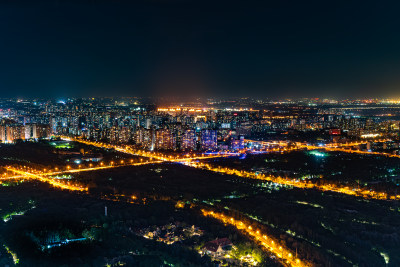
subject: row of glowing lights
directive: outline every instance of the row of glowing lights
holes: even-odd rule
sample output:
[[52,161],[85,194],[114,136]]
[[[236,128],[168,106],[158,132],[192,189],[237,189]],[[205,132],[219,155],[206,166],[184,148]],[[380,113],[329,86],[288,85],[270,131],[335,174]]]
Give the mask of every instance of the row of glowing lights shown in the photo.
[[171,111],[169,112],[181,111],[198,112],[205,112],[209,110],[207,109],[203,109],[187,108],[158,108],[157,111],[160,112],[166,112]]
[[[367,151],[356,149],[351,149],[351,147],[365,144],[368,142],[354,142],[350,143],[342,143],[344,144],[336,143],[329,144],[322,146],[316,146],[298,143],[294,147],[290,148],[285,148],[287,145],[287,143],[279,143],[279,145],[284,147],[273,148],[275,149],[269,149],[269,151],[277,151],[284,152],[293,150],[304,149],[322,149],[327,151],[336,152],[341,152],[358,154],[375,155],[390,157],[400,158],[400,155],[392,154],[385,152],[381,152]],[[276,145],[276,143],[260,142],[262,144]],[[388,140],[379,140],[376,142],[384,142]],[[259,142],[255,141],[247,140],[250,142]]]
[[49,170],[45,169],[42,171],[31,168],[25,166],[16,168],[14,167],[6,167],[6,170],[11,171],[9,172],[20,174],[17,176],[4,175],[0,178],[1,180],[18,179],[33,179],[48,183],[54,186],[62,189],[66,189],[74,191],[85,191],[89,190],[85,187],[77,185],[73,185],[69,182],[67,183],[59,181],[55,179],[46,177],[49,176],[67,173],[74,173],[99,170],[119,167],[128,166],[137,166],[156,163],[160,163],[163,161],[147,161],[143,162],[143,159],[140,159],[140,162],[133,163],[133,160],[127,161],[121,160],[119,165],[111,161],[109,165],[105,165],[102,161],[98,166],[93,167],[93,164],[90,163],[88,168],[81,168],[80,164],[77,169],[73,169],[69,166],[66,167],[66,170],[60,172],[59,168],[55,168],[54,171]]
[[[169,108],[158,108],[157,111],[160,112],[169,112],[167,111],[173,112],[180,111],[199,112],[206,112],[211,110],[215,110],[213,111],[217,110],[213,108],[202,108],[184,107],[171,107]],[[251,108],[241,108],[237,109],[233,108],[226,108],[223,110],[230,111],[257,111],[259,110],[254,110]]]
[[254,229],[249,225],[241,221],[217,212],[209,211],[202,209],[203,216],[209,216],[219,220],[226,224],[232,225],[237,229],[248,235],[256,241],[265,249],[276,255],[280,260],[287,264],[291,266],[307,266],[307,264],[303,262],[299,259],[294,257],[291,251],[286,248],[275,240],[263,233],[262,234],[260,230]]
[[294,147],[290,148],[281,147],[273,149],[269,149],[269,151],[277,151],[284,152],[294,150],[304,149],[304,148],[309,150],[316,149],[321,149],[332,152],[342,152],[354,154],[358,154],[373,155],[389,157],[400,158],[400,155],[393,154],[385,152],[366,151],[358,149],[352,149],[351,147],[368,143],[366,142],[354,142],[356,143],[340,144],[328,144],[325,146],[315,146],[302,144],[298,144]]
[[[233,151],[217,152],[216,154],[212,155],[205,156],[204,154],[199,155],[195,154],[186,154],[182,157],[183,156],[176,156],[168,155],[160,153],[147,151],[143,150],[134,150],[127,146],[125,148],[115,145],[105,143],[90,141],[79,139],[73,139],[66,137],[62,139],[79,142],[85,144],[108,149],[112,148],[120,152],[140,156],[145,157],[152,158],[164,161],[190,161],[198,159],[207,159],[221,157],[225,157],[232,156],[232,154],[238,154]],[[250,142],[266,144],[270,146],[276,146],[267,149],[268,152],[284,152],[306,148],[310,149],[313,148],[322,148],[308,145],[304,145],[298,142],[295,147],[287,148],[288,143],[280,141],[278,142],[265,142],[261,141],[245,140],[246,142]],[[342,144],[339,146],[353,146],[361,144],[366,144],[365,143],[354,143]],[[337,143],[333,145],[338,146]],[[276,147],[277,144],[280,147]]]
[[[300,188],[313,189],[317,189],[323,191],[329,191],[356,196],[361,196],[365,198],[388,200],[386,199],[395,200],[400,199],[400,195],[389,195],[383,192],[376,192],[371,190],[356,188],[352,188],[345,186],[341,186],[333,184],[318,185],[298,180],[293,180],[272,176],[267,176],[263,174],[258,174],[253,172],[241,171],[234,169],[215,167],[209,164],[190,161],[195,158],[188,158],[185,164],[192,167],[201,168],[216,172],[239,176],[242,177],[270,181],[276,183]],[[321,147],[327,150],[343,151],[348,152],[349,150],[342,148],[334,147],[332,143],[329,147]],[[89,142],[80,140],[76,140],[84,143],[99,146],[113,146],[95,142]],[[363,144],[359,142],[352,142],[354,143],[341,144],[341,146],[355,146],[353,145]],[[142,153],[148,157],[154,157],[154,154],[143,151]],[[303,146],[309,149],[322,148],[307,145]],[[172,161],[172,159],[162,157],[162,160]],[[126,148],[124,152],[129,153],[129,149]],[[358,150],[352,150],[356,154]],[[377,152],[366,152],[368,153],[379,153]],[[214,157],[222,156],[218,155]],[[203,158],[202,156],[197,158]],[[365,151],[358,151],[361,152],[365,152]],[[180,161],[182,161],[181,157]]]
[[330,148],[326,147],[325,150],[329,151],[338,152],[342,152],[359,154],[376,155],[390,157],[400,158],[400,155],[392,154],[384,152],[365,151],[361,150],[355,150],[343,148],[336,148],[332,147]]
[[[66,189],[74,191],[86,191],[89,189],[86,187],[77,185],[73,185],[69,182],[67,183],[59,181],[55,179],[44,177],[49,176],[67,173],[75,173],[87,171],[92,171],[105,169],[126,166],[138,166],[148,164],[160,163],[167,160],[163,158],[164,159],[156,161],[152,161],[146,160],[144,163],[142,158],[140,161],[135,163],[133,159],[126,161],[122,160],[116,163],[112,160],[107,166],[102,162],[97,166],[93,167],[92,163],[89,164],[89,167],[83,168],[79,164],[77,169],[73,169],[68,165],[65,170],[61,171],[56,167],[53,171],[45,169],[42,171],[31,168],[25,166],[16,168],[14,167],[5,167],[9,171],[19,174],[18,176],[3,175],[0,180],[19,179],[35,179],[44,182],[48,183],[54,186],[62,189]],[[192,160],[195,158],[186,158],[177,160],[176,161],[181,161]],[[217,156],[202,156],[201,159],[208,158],[213,158]],[[176,160],[172,158],[167,161],[175,161]]]
[[[351,147],[365,144],[368,142],[353,142],[355,143],[341,144],[328,144],[325,146],[318,146],[306,145],[302,144],[298,145],[299,148],[314,149],[322,149],[327,151],[336,152],[341,152],[357,154],[375,155],[382,156],[400,158],[400,155],[393,154],[385,152],[366,151],[358,149],[352,149]],[[388,140],[386,140],[380,140],[376,142],[384,142]]]
[[[184,157],[180,156],[176,156],[166,155],[161,153],[151,152],[143,150],[134,150],[126,146],[125,148],[118,146],[104,143],[88,141],[80,139],[74,139],[64,138],[66,139],[76,141],[84,144],[89,145],[105,148],[112,148],[124,153],[146,157],[153,158],[164,161],[189,161],[197,159],[206,159],[218,157],[231,156],[231,153],[220,152],[215,155],[204,156],[203,154],[198,156],[195,154],[186,154]],[[351,153],[367,154],[387,156],[392,157],[396,157],[400,158],[400,155],[395,155],[383,152],[373,152],[369,151],[355,150],[346,149],[343,147],[350,147],[359,145],[366,144],[366,142],[357,142],[345,143],[341,144],[337,143],[328,144],[324,146],[314,146],[300,143],[296,143],[296,146],[289,148],[286,147],[288,144],[284,142],[265,142],[261,141],[245,140],[247,142],[258,142],[264,144],[284,146],[282,147],[269,148],[268,151],[273,152],[284,152],[301,149],[301,148],[314,149],[324,149],[330,151],[337,151]],[[378,140],[378,142],[383,142],[388,140]]]
[[[329,143],[324,145],[323,147],[348,147],[366,144],[370,141],[365,140],[365,141],[348,142],[344,143]],[[287,141],[261,141],[246,139],[243,141],[251,143],[258,143],[266,145],[275,145],[286,146],[291,142]],[[306,148],[309,147],[316,147],[305,143],[297,142],[293,143],[297,146]],[[381,139],[377,140],[374,140],[374,142],[386,142],[391,140],[389,139]]]
[[68,183],[58,181],[55,179],[53,179],[40,175],[25,171],[20,170],[15,168],[8,167],[7,170],[18,174],[22,175],[23,178],[27,179],[38,180],[42,182],[47,183],[55,187],[67,190],[76,191],[88,191],[88,188],[80,185],[74,184],[69,183],[71,182],[66,182]]
[[[108,165],[101,161],[96,167],[91,163],[88,164],[89,167],[82,168],[82,164],[79,164],[77,169],[71,168],[71,166],[67,165],[64,170],[59,170],[61,169],[55,166],[54,171],[49,170],[45,168],[41,171],[27,166],[23,166],[15,168],[16,169],[24,170],[33,173],[41,175],[47,175],[45,176],[67,173],[71,173],[84,171],[88,171],[100,169],[104,169],[117,167],[128,166],[136,166],[153,163],[159,163],[162,161],[151,161],[147,160],[143,162],[143,159],[140,159],[140,162],[136,162],[132,159],[129,161],[122,160],[118,162],[111,161]],[[19,178],[19,176],[10,176],[4,173],[0,179],[8,179]]]
[[290,186],[298,188],[311,189],[317,189],[323,191],[330,191],[349,195],[358,196],[371,199],[389,200],[400,200],[400,195],[389,195],[383,192],[376,192],[372,190],[361,189],[357,188],[352,188],[345,186],[341,186],[333,184],[317,185],[313,183],[299,180],[292,179],[292,180],[280,177],[273,176],[269,176],[262,174],[258,174],[254,172],[242,171],[235,169],[220,167],[215,167],[211,165],[206,163],[194,162],[187,162],[186,165],[193,167],[200,168],[215,172],[222,173],[230,175],[234,175],[245,178],[261,180],[270,181],[274,183]]
[[[183,156],[176,156],[168,155],[160,153],[143,150],[135,150],[127,146],[123,147],[106,143],[97,142],[74,138],[62,137],[65,140],[74,141],[88,145],[109,149],[114,149],[117,151],[128,154],[135,155],[143,157],[151,158],[163,161],[176,162],[182,162],[196,160],[216,158],[225,157],[229,157],[233,155],[238,155],[245,152],[244,150],[239,152],[231,151],[230,150],[222,152],[223,151],[211,151],[215,154],[211,155],[198,154],[192,153],[193,154],[188,153]],[[283,147],[276,147],[267,149],[268,152],[285,152],[298,149],[297,146],[289,149],[284,146],[288,144],[284,144]],[[273,145],[277,145],[277,143],[269,143]],[[279,142],[280,146],[284,143]],[[257,142],[256,140],[252,142]]]
[[19,263],[19,258],[18,258],[16,253],[10,250],[8,246],[4,245],[3,245],[7,252],[8,253],[11,255],[15,266],[16,265]]

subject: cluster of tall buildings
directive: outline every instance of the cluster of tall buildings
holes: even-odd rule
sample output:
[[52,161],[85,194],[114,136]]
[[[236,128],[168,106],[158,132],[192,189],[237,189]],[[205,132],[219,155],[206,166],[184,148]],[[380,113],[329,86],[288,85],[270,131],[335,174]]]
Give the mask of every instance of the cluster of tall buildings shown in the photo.
[[135,132],[134,139],[134,143],[144,148],[151,150],[169,150],[192,151],[196,150],[209,151],[215,151],[219,149],[217,135],[217,130],[207,129],[198,130],[192,129],[171,130],[167,128],[159,129],[152,129],[140,128]]
[[9,143],[13,142],[17,140],[32,139],[36,139],[49,137],[51,135],[51,131],[49,125],[41,124],[27,124],[23,125],[15,122],[16,121],[6,119],[2,119],[0,123],[0,141],[5,143]]
[[90,98],[86,99],[70,99],[65,101],[37,100],[0,100],[0,117],[4,118],[0,125],[0,139],[4,142],[12,142],[17,139],[41,138],[56,135],[78,136],[86,139],[121,144],[130,144],[150,150],[177,150],[181,151],[202,150],[240,150],[244,148],[244,138],[265,140],[271,138],[283,139],[293,133],[321,132],[332,133],[337,137],[342,136],[360,138],[377,135],[392,138],[399,136],[400,113],[396,107],[388,106],[377,108],[375,103],[373,108],[369,110],[364,102],[339,103],[335,102],[265,102],[247,99],[241,99],[225,101],[208,100],[206,104],[192,103],[169,105],[159,108],[153,103],[136,98],[117,100],[111,99]]

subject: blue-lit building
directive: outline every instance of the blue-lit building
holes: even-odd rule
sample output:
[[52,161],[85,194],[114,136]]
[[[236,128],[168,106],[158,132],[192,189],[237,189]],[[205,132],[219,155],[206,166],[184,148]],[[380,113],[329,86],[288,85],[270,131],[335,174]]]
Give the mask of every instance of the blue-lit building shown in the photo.
[[190,130],[185,130],[182,135],[181,142],[181,149],[184,150],[195,150],[196,148],[196,132],[193,130],[188,129]]
[[216,150],[217,148],[217,131],[215,130],[203,129],[205,130],[201,130],[201,149],[206,151],[207,150]]

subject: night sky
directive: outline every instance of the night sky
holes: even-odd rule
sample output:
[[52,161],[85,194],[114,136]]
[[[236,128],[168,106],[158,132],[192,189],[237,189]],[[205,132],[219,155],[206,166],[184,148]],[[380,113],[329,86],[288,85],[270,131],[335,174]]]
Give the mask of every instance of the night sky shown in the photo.
[[168,95],[282,97],[400,97],[400,2],[366,1],[261,1],[183,1],[155,0],[139,1],[39,1],[35,4],[15,0],[0,2],[0,88],[2,97],[132,96]]

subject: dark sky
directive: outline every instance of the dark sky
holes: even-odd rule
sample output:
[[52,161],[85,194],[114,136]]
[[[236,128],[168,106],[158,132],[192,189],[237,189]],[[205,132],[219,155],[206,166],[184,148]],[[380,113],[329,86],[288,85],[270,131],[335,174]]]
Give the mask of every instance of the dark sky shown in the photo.
[[76,96],[200,95],[279,97],[332,97],[400,97],[400,2],[368,1],[249,1],[183,1],[163,0],[129,1],[15,1],[0,1],[0,84],[1,96],[36,97],[50,96],[55,97]]

